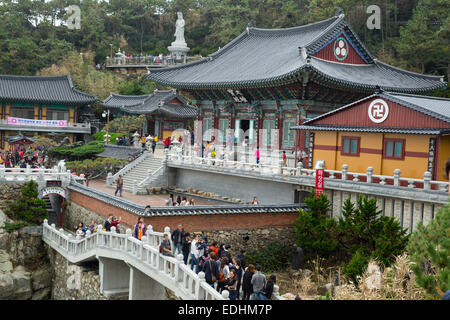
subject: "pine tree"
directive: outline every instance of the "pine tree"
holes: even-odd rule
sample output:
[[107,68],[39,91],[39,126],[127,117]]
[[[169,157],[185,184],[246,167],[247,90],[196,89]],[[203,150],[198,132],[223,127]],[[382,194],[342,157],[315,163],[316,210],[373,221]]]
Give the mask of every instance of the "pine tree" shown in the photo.
[[304,200],[309,210],[299,209],[299,215],[294,225],[297,235],[297,243],[308,255],[317,254],[321,256],[327,256],[334,252],[337,249],[338,243],[334,234],[336,227],[336,221],[328,216],[328,214],[330,207],[330,202],[325,194],[321,194],[319,198],[317,198],[313,190],[309,197]]
[[426,227],[421,223],[419,223],[417,230],[412,234],[407,248],[412,260],[416,264],[411,267],[415,275],[417,284],[426,290],[433,297],[438,298],[442,293],[450,289],[450,204],[449,204],[437,211],[435,217]]
[[36,224],[41,224],[43,220],[48,218],[48,213],[46,209],[46,204],[44,200],[38,198],[37,185],[32,179],[22,188],[22,197],[17,200],[13,202],[11,201],[7,203],[8,207],[5,212],[11,219],[16,220],[23,221],[27,223]]

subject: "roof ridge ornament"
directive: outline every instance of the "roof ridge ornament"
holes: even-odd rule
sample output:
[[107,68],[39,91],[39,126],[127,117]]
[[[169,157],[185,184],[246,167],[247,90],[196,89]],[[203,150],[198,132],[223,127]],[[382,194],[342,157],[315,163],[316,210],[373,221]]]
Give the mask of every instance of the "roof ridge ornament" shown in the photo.
[[306,60],[307,60],[308,56],[307,48],[305,47],[299,47],[300,54],[301,54],[303,59]]
[[336,16],[340,18],[344,18],[345,16],[345,11],[340,7],[336,7],[335,16]]

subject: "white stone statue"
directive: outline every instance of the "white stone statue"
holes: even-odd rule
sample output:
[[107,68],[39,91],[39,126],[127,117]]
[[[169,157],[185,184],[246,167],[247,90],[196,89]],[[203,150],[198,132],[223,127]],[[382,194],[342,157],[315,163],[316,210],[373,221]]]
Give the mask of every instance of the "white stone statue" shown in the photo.
[[183,59],[185,63],[186,61],[186,55],[190,48],[188,47],[187,46],[184,35],[185,21],[183,18],[183,16],[182,12],[177,12],[178,18],[176,22],[176,30],[174,35],[176,38],[174,42],[172,42],[170,47],[168,47],[169,51],[173,54],[175,54],[177,60]]
[[135,148],[139,147],[140,139],[140,134],[136,131],[133,135],[133,139],[134,147],[137,147]]
[[58,172],[60,173],[64,173],[66,172],[65,161],[66,160],[61,160],[58,162],[57,169],[58,167]]
[[[185,19],[184,21],[182,12],[177,12],[178,18],[176,22],[176,30],[174,36],[176,37],[175,44],[182,44],[186,45],[184,35]],[[171,44],[174,45],[174,43]]]

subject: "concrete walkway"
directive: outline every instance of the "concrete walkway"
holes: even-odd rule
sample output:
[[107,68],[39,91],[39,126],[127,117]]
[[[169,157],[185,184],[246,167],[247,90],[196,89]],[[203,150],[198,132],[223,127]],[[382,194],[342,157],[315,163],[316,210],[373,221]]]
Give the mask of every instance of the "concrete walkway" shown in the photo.
[[[165,202],[168,198],[168,194],[154,195],[135,195],[127,191],[123,191],[122,195],[124,199],[143,205],[149,205],[153,207],[162,206],[166,206]],[[105,180],[93,180],[89,182],[89,187],[109,194],[114,196],[115,188],[107,187]],[[220,203],[210,200],[200,199],[193,197],[195,201],[196,205],[217,205]],[[175,201],[176,197],[174,193]],[[188,199],[191,197],[187,197]]]

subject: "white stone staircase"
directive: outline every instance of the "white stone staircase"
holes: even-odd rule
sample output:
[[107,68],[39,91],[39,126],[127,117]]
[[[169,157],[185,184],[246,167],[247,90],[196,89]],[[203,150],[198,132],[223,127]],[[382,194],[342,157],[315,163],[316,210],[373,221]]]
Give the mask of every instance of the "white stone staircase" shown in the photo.
[[153,173],[159,169],[162,165],[162,158],[156,157],[151,155],[136,166],[125,174],[124,173],[123,180],[124,181],[123,188],[124,191],[133,192],[133,186],[140,183],[144,180],[149,176],[149,172]]

